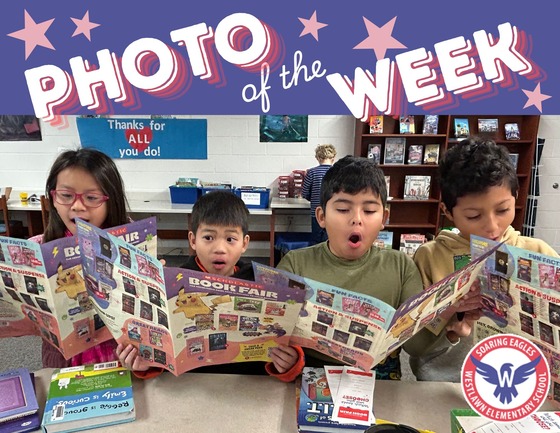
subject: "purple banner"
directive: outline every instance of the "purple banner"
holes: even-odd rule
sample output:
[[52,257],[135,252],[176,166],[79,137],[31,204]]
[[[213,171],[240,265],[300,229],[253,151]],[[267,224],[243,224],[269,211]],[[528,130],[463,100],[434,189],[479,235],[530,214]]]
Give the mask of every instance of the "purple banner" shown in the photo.
[[558,67],[555,57],[559,26],[549,3],[539,0],[523,7],[504,2],[473,1],[452,8],[448,1],[383,3],[369,0],[338,2],[284,0],[280,3],[257,1],[183,3],[176,0],[152,3],[150,7],[129,0],[85,2],[67,0],[44,2],[30,1],[5,2],[0,19],[0,54],[3,62],[1,114],[33,114],[48,121],[60,114],[313,114],[348,114],[365,119],[370,114],[467,114],[488,113],[511,114],[560,114]]

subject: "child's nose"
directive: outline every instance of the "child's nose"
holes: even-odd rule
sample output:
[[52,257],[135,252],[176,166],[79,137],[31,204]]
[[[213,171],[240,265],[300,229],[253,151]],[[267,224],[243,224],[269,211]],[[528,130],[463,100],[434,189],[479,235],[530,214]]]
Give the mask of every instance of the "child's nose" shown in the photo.
[[75,211],[82,211],[86,210],[86,208],[81,199],[81,197],[76,197],[76,198],[74,202],[71,207],[72,210]]
[[361,225],[362,223],[362,217],[361,212],[357,211],[355,211],[354,213],[353,211],[351,223],[353,225]]

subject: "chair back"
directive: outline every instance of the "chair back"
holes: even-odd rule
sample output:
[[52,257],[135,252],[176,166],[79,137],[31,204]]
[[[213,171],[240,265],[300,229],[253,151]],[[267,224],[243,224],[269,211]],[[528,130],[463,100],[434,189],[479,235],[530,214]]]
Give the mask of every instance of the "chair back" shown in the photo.
[[45,195],[41,195],[40,197],[41,211],[42,216],[43,232],[45,231],[48,224],[50,208],[50,204],[48,199]]
[[5,236],[10,236],[10,227],[8,211],[7,200],[5,195],[0,196],[0,214],[2,218],[2,221],[0,221],[0,235]]

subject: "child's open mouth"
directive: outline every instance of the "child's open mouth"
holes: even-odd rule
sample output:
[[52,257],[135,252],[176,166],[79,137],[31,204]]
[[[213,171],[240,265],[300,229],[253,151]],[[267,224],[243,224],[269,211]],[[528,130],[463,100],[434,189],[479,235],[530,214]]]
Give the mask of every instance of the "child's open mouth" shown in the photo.
[[226,262],[221,260],[215,260],[217,261],[213,261],[212,264],[214,268],[219,270],[224,268],[226,266]]
[[349,238],[348,238],[351,245],[352,246],[356,246],[357,248],[361,242],[361,236],[358,234],[351,234]]

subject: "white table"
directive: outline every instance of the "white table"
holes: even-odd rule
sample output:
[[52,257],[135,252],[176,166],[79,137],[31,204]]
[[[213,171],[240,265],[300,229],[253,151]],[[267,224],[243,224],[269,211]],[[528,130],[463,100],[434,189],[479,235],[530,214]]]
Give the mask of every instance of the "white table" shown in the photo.
[[[111,432],[129,432],[142,433],[182,431],[200,432],[257,433],[296,433],[295,384],[284,383],[267,376],[252,376],[199,373],[187,373],[177,377],[167,372],[156,378],[144,381],[137,379],[132,380],[137,420],[131,423],[112,426]],[[443,433],[450,432],[450,410],[454,408],[468,408],[458,384],[439,382],[421,382],[377,381],[374,396],[374,411],[377,418],[393,421]],[[37,395],[42,411],[45,403],[51,369],[44,369],[36,372]]]
[[[268,239],[270,247],[270,266],[274,266],[274,252],[275,234],[276,216],[280,213],[310,209],[310,202],[304,199],[293,198],[281,199],[277,197],[273,197],[269,208],[261,209],[249,208],[250,215],[269,217],[269,228]],[[137,191],[129,202],[130,213],[135,213],[155,215],[160,214],[187,214],[187,228],[191,225],[190,217],[192,213],[193,204],[181,204],[171,203],[170,200],[152,199],[144,200],[140,198],[142,194]],[[8,207],[10,211],[22,211],[27,213],[27,222],[30,236],[40,233],[41,231],[38,227],[40,220],[37,216],[36,212],[41,212],[41,207],[39,202],[20,202],[18,191],[12,191],[11,197],[8,201]],[[39,197],[41,192],[33,192],[28,195],[35,193]]]

